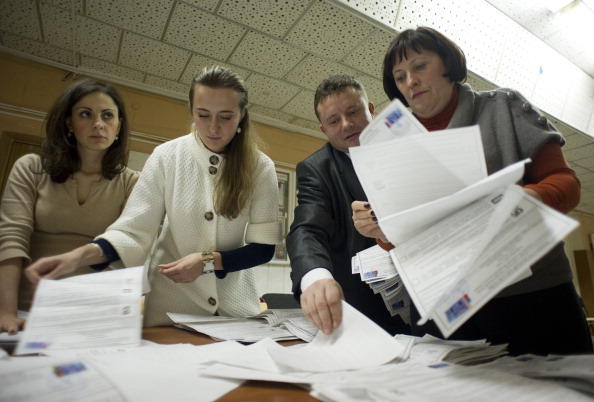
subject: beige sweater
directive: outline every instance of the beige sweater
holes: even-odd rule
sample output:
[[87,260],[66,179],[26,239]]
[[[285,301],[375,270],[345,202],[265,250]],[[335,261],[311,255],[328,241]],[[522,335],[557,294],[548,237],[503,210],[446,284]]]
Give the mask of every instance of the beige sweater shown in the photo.
[[[120,214],[138,178],[138,172],[127,169],[112,180],[103,179],[93,185],[87,200],[82,206],[77,201],[75,180],[70,179],[63,183],[53,183],[47,173],[37,173],[43,171],[40,156],[33,154],[27,154],[16,161],[8,179],[0,207],[0,261],[16,257],[22,257],[24,267],[38,258],[63,253],[92,241],[95,236],[102,233]],[[32,302],[33,288],[23,274],[20,281],[19,296],[19,310],[29,310]],[[72,275],[94,272],[90,267],[81,267]]]

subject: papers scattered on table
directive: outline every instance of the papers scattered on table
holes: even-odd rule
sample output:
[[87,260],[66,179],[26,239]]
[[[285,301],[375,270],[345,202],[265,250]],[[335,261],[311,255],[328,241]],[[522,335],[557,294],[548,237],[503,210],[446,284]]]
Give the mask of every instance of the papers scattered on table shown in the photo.
[[0,362],[0,401],[5,402],[23,401],[31,402],[62,401],[109,401],[117,402],[125,400],[115,387],[89,363],[80,359],[68,360],[44,357],[38,358],[23,358],[13,359],[9,362]]
[[244,342],[256,342],[266,338],[270,338],[276,341],[285,340],[301,339],[307,342],[311,341],[317,332],[317,328],[306,319],[301,309],[269,309],[255,316],[247,318],[239,318],[219,316],[203,316],[186,314],[168,313],[169,317],[175,322],[177,327],[202,333],[207,335],[216,340],[230,340]]
[[[329,337],[320,332],[310,344],[283,347],[267,339],[230,353],[220,353],[211,361],[208,369],[203,375],[233,379],[275,381],[309,386],[311,395],[325,401],[349,402],[394,400],[413,401],[453,400],[460,401],[484,400],[507,402],[511,400],[556,402],[560,400],[589,401],[589,397],[554,382],[541,382],[503,370],[494,370],[488,367],[463,365],[494,359],[504,353],[505,345],[491,346],[483,341],[466,342],[441,340],[430,337],[419,338],[407,336],[391,337],[375,324],[348,305],[343,303],[343,325]],[[588,362],[569,361],[568,366],[578,373]],[[459,364],[447,363],[448,359]]]
[[48,354],[62,350],[70,351],[77,349],[123,346],[139,346],[141,337],[141,297],[143,266],[76,276],[61,280],[42,280],[37,288],[30,313],[15,354]]
[[338,373],[340,382],[318,381],[317,377],[311,379],[311,395],[327,402],[391,401],[396,400],[405,402],[454,401],[485,401],[494,402],[527,401],[552,402],[565,401],[580,402],[591,401],[590,397],[554,383],[538,381],[510,373],[482,368],[475,366],[466,366],[443,363],[428,365],[412,360],[403,363],[386,365],[379,368]]
[[589,355],[549,356],[523,355],[516,357],[507,356],[492,362],[481,365],[481,367],[489,368],[540,380],[546,380],[581,392],[594,398],[594,355],[590,354]]
[[487,177],[479,126],[431,132],[414,131],[415,123],[404,121],[413,117],[399,112],[401,105],[396,100],[383,111],[389,116],[393,108],[398,117],[399,125],[408,127],[407,134],[399,136],[379,135],[367,137],[364,133],[387,124],[385,119],[372,122],[361,136],[367,140],[349,150],[357,175],[374,210],[383,233],[396,248],[390,252],[397,271],[421,316],[420,324],[432,318],[444,336],[449,336],[501,290],[519,280],[531,275],[530,267],[577,227],[577,222],[531,197],[515,184],[523,177],[525,161],[517,162]]

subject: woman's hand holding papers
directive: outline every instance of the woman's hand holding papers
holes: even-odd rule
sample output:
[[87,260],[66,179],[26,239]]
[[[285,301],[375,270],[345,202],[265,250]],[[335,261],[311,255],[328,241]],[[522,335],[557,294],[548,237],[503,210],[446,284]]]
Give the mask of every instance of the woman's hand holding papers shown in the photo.
[[385,236],[378,224],[377,218],[369,203],[365,201],[354,201],[352,204],[354,226],[362,236],[373,238],[378,238],[385,243],[387,243]]

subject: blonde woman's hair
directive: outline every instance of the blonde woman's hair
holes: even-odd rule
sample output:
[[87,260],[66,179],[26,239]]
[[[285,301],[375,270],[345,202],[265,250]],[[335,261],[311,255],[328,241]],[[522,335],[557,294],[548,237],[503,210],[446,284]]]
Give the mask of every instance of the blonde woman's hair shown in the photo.
[[193,80],[189,92],[190,113],[192,112],[195,87],[200,85],[215,89],[234,89],[240,96],[239,106],[242,116],[238,126],[241,130],[233,138],[224,151],[225,159],[221,173],[215,185],[215,196],[214,203],[216,212],[228,219],[233,219],[237,218],[254,192],[255,182],[254,174],[259,160],[258,150],[261,144],[259,137],[251,128],[249,114],[247,109],[248,99],[248,90],[242,78],[238,75],[226,68],[218,66],[204,68]]

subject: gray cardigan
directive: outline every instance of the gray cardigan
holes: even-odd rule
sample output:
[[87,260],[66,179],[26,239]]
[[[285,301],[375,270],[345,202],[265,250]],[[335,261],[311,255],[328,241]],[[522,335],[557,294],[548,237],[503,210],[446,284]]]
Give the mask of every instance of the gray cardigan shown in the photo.
[[[486,92],[476,92],[467,84],[460,84],[459,89],[459,98],[457,108],[447,128],[465,127],[478,124],[480,127],[484,151],[488,172],[490,174],[521,160],[534,157],[545,143],[553,141],[563,145],[565,141],[561,135],[538,109],[531,105],[522,95],[512,90],[503,88]],[[563,248],[563,243],[560,243],[541,259],[531,267],[532,272],[531,276],[508,287],[501,292],[498,297],[520,294],[548,288],[572,281],[572,272]]]

